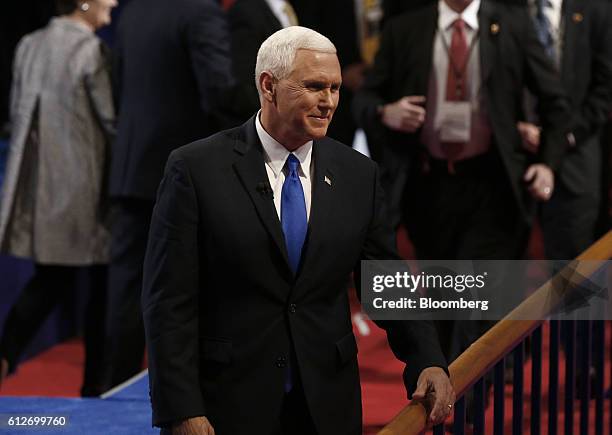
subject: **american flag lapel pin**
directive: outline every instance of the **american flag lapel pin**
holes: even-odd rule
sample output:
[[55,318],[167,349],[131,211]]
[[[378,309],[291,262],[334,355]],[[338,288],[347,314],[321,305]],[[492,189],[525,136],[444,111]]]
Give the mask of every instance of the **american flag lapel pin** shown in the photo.
[[324,177],[324,182],[330,186],[331,188],[332,183],[330,178],[327,176]]

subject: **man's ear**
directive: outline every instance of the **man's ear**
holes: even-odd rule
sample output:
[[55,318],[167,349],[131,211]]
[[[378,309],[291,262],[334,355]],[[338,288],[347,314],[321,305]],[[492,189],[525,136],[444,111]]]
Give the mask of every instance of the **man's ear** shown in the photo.
[[262,98],[271,103],[274,103],[275,99],[275,89],[276,81],[274,77],[271,73],[267,71],[263,71],[260,75],[259,79],[259,83],[262,95]]

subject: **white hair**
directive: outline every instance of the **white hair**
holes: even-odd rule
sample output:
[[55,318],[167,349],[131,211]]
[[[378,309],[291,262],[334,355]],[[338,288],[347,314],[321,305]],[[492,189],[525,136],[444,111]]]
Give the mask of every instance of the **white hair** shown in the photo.
[[261,96],[262,91],[260,87],[259,80],[262,72],[266,71],[272,74],[276,79],[281,80],[289,76],[293,70],[293,65],[297,50],[304,49],[327,53],[336,54],[336,49],[334,45],[328,38],[313,30],[305,27],[297,26],[291,26],[280,30],[271,35],[263,42],[258,51],[255,72],[255,79],[257,90]]

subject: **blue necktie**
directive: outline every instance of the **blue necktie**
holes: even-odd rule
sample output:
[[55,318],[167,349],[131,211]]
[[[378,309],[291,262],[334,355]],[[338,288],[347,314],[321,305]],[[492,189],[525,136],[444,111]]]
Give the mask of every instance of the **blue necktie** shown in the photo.
[[[294,275],[296,274],[300,263],[302,249],[307,231],[307,217],[303,187],[299,178],[298,170],[300,163],[295,155],[290,154],[287,159],[286,164],[288,172],[283,185],[281,196],[281,221],[282,227],[285,237],[289,263]],[[293,376],[290,361],[286,368],[284,389],[285,393],[291,392],[293,385]]]
[[299,178],[298,170],[300,163],[295,155],[290,154],[287,159],[286,164],[288,172],[282,188],[281,201],[281,220],[282,228],[284,232],[289,264],[295,276],[297,273],[300,262],[301,254],[307,231],[307,217],[303,187]]
[[544,11],[545,7],[550,6],[549,0],[536,0],[536,14],[534,18],[534,21],[537,37],[544,47],[546,52],[550,59],[555,60],[556,56],[554,42],[550,20],[549,20]]

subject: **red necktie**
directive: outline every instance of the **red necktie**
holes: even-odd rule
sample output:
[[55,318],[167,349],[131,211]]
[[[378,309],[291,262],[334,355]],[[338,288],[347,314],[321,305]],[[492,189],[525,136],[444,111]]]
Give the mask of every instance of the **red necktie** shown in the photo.
[[[467,72],[467,66],[469,53],[465,31],[465,22],[459,18],[452,24],[453,30],[452,37],[448,55],[449,59],[446,95],[446,101],[468,101]],[[465,143],[446,142],[442,144],[448,160],[448,169],[450,173],[454,173],[454,162],[464,147]]]

